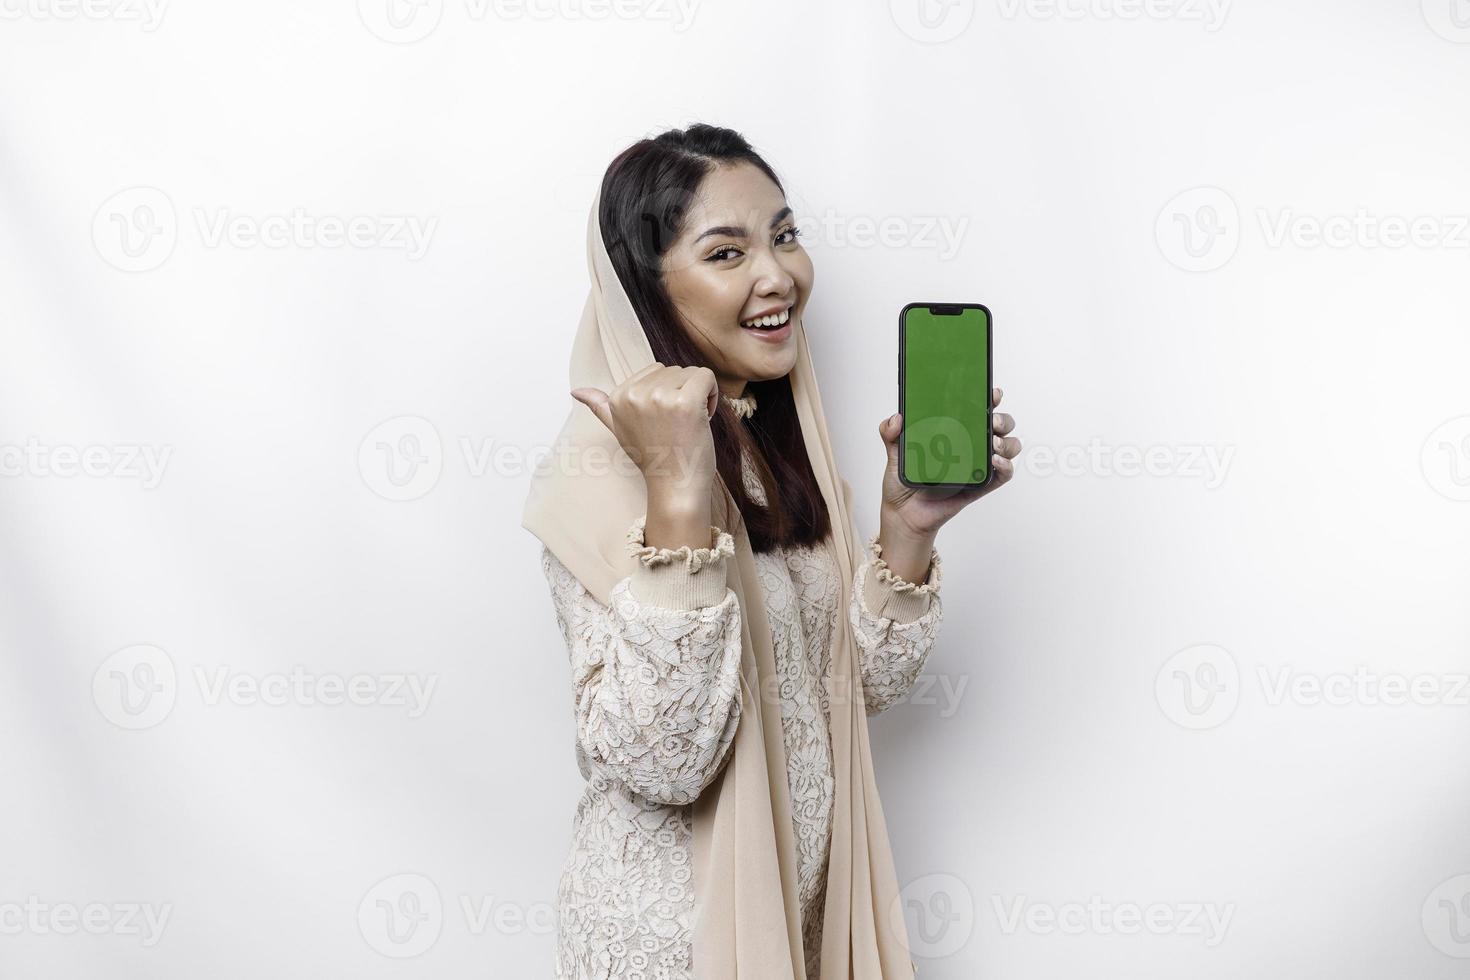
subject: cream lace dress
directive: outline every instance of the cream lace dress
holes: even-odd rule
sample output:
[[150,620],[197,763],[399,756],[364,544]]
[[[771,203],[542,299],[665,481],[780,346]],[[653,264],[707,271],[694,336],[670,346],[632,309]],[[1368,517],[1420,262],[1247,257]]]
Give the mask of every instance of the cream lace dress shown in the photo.
[[[713,526],[711,548],[657,549],[644,545],[642,516],[628,530],[628,549],[640,559],[633,574],[613,587],[610,607],[599,603],[544,545],[541,561],[571,660],[577,763],[587,785],[574,813],[572,844],[559,881],[555,976],[561,980],[687,980],[691,977],[692,837],[689,806],[726,763],[740,715],[741,612],[735,592],[725,584],[725,562],[735,554],[732,535]],[[829,538],[821,547],[792,547],[756,556],[775,654],[796,841],[807,977],[817,977],[834,788],[825,675],[839,592]],[[905,583],[888,569],[875,534],[855,575],[848,615],[859,647],[868,716],[905,698],[926,662],[941,619],[940,560],[936,549],[924,584]],[[760,485],[747,465],[746,486],[763,503]]]

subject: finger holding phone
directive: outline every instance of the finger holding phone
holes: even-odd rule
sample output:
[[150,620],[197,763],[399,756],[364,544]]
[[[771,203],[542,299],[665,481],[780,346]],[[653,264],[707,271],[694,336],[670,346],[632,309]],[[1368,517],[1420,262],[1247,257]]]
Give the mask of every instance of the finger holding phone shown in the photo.
[[927,573],[932,545],[938,530],[965,507],[1010,481],[1021,445],[1012,415],[996,411],[1004,392],[990,383],[993,376],[993,317],[981,304],[949,303],[909,303],[899,314],[899,411],[880,423],[879,431],[888,455],[880,507],[880,544],[894,575],[919,583]]

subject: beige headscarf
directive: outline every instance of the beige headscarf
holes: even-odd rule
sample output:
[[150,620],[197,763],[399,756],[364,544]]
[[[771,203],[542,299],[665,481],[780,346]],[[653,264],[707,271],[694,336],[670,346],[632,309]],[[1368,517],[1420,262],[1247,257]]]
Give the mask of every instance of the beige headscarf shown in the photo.
[[[793,321],[798,354],[790,379],[804,441],[830,515],[840,594],[831,651],[830,704],[835,797],[824,919],[820,978],[805,977],[795,843],[771,633],[749,537],[723,480],[716,476],[712,518],[735,538],[736,561],[727,564],[727,583],[738,595],[743,635],[741,717],[726,767],[692,805],[694,852],[693,960],[696,980],[910,980],[914,976],[888,837],[873,769],[858,657],[846,612],[862,552],[851,516],[851,487],[839,475],[802,323]],[[572,410],[545,465],[534,475],[521,524],[534,533],[599,601],[609,605],[612,587],[637,567],[624,542],[628,526],[646,511],[646,482],[613,435],[586,406],[570,398]],[[572,347],[569,387],[594,386],[608,392],[654,360],[651,347],[606,251],[599,223],[600,189],[594,196],[587,226],[587,256],[592,285]]]

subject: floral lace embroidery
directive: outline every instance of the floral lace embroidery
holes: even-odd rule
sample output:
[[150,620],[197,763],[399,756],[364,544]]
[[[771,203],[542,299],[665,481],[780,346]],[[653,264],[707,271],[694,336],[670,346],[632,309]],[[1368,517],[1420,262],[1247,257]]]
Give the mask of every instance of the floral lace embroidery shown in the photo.
[[[614,589],[610,606],[599,603],[547,549],[541,560],[571,659],[577,764],[587,784],[574,814],[572,840],[557,889],[556,976],[561,980],[690,980],[693,895],[691,802],[715,779],[728,758],[740,712],[741,609],[732,591],[717,606],[677,611],[638,602],[624,578]],[[818,976],[834,788],[826,675],[837,609],[837,571],[829,546],[783,549],[756,557],[776,659],[798,861],[803,940],[808,977]],[[934,594],[928,612],[911,624],[876,618],[862,601],[864,580],[877,566],[877,552],[856,571],[848,613],[859,649],[869,716],[905,698],[929,654],[941,616],[935,573],[924,587]],[[690,571],[733,555],[733,539],[705,549],[645,549],[640,520],[628,534],[640,557],[665,562],[681,557]]]
[[820,933],[826,864],[829,852],[835,784],[825,680],[838,595],[837,572],[828,549],[824,546],[783,549],[755,556],[765,600],[765,611],[773,638],[794,836],[797,850],[797,879],[808,974],[815,977],[816,959],[820,951]]
[[[941,564],[937,549],[933,549],[929,582],[916,586],[897,577],[883,563],[876,535],[869,542],[871,557],[859,567],[855,577],[853,600],[849,608],[849,620],[860,653],[866,715],[872,716],[889,708],[907,696],[925,665],[937,634],[943,611],[939,589]],[[881,580],[885,572],[894,589],[902,591],[901,586],[929,594],[929,608],[917,619],[903,624],[878,616],[868,609],[864,597],[867,575],[878,574]]]
[[740,716],[741,615],[733,590],[716,606],[678,611],[640,603],[629,589],[630,576],[614,586],[609,606],[598,602],[548,549],[543,547],[542,568],[551,590],[556,618],[570,654],[576,762],[587,783],[574,816],[571,845],[558,886],[558,938],[555,955],[556,977],[570,980],[652,977],[686,980],[691,972],[692,829],[687,806],[713,781],[728,760]]

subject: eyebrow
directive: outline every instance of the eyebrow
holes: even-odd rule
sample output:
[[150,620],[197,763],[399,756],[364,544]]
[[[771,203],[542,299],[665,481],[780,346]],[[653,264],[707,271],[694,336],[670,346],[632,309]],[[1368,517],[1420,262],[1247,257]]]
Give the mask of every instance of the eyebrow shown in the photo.
[[[694,239],[695,245],[705,237],[716,236],[747,237],[747,233],[744,228],[729,226],[710,227]],[[772,229],[784,219],[792,214],[792,208],[788,206],[778,211],[769,224]]]

